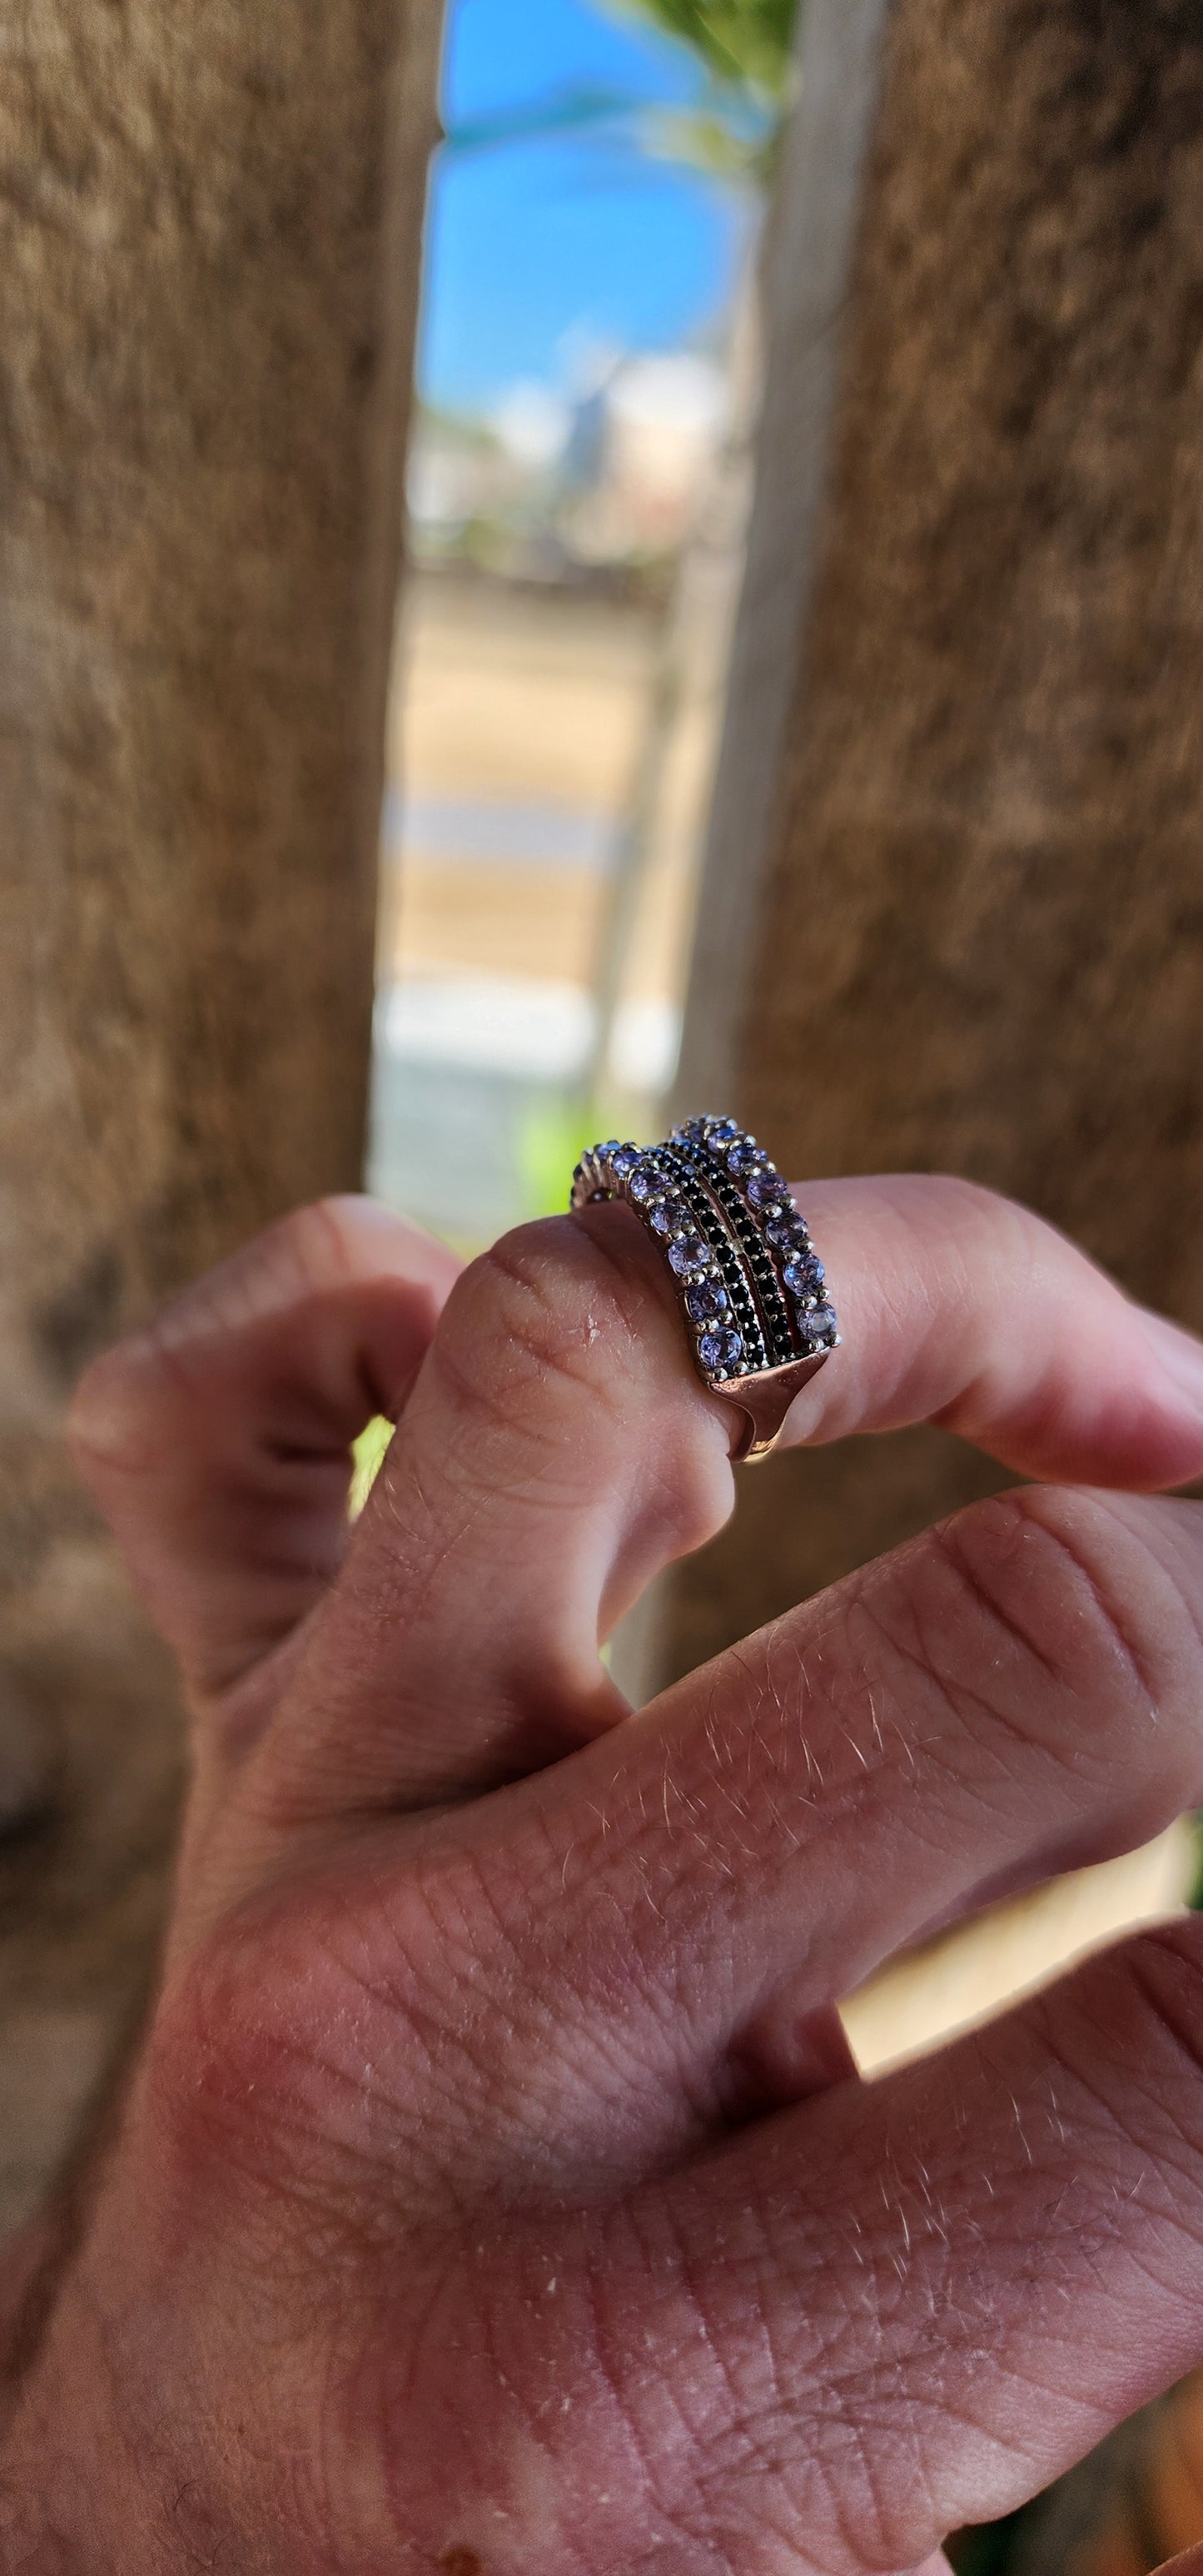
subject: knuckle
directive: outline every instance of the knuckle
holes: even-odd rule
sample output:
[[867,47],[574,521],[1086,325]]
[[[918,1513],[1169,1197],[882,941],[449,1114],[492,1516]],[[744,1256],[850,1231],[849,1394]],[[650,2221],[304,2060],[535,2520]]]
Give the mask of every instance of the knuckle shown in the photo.
[[1075,1677],[1086,1659],[1102,1653],[1112,1671],[1126,1673],[1140,1696],[1154,1696],[1169,1647],[1189,1634],[1198,1643],[1183,1595],[1140,1537],[1139,1525],[1104,1496],[1067,1488],[1023,1488],[965,1515],[959,1542],[970,1546],[976,1566],[988,1576],[999,1611],[1005,1610],[1014,1590],[1030,1589],[1039,1624],[1032,1632],[1041,1657]]
[[639,1485],[639,1544],[674,1556],[710,1537],[730,1510],[731,1486],[726,1426],[696,1393],[682,1334],[636,1257],[629,1267],[569,1219],[550,1219],[515,1231],[475,1262],[453,1288],[431,1347],[426,1388],[438,1412],[449,1411],[458,1436],[447,1439],[445,1416],[440,1422],[439,1477],[452,1487],[462,1479],[477,1493],[504,1491],[555,1508]]
[[286,1282],[290,1272],[299,1293],[323,1292],[377,1276],[383,1264],[391,1270],[398,1256],[419,1244],[428,1251],[435,1240],[365,1193],[329,1194],[292,1212],[247,1249],[274,1258]]
[[286,1215],[174,1298],[148,1325],[94,1361],[78,1384],[68,1415],[68,1435],[77,1464],[84,1475],[111,1467],[134,1473],[152,1466],[170,1444],[172,1410],[190,1401],[241,1334],[264,1319],[358,1278],[374,1253],[378,1259],[379,1218],[367,1200],[348,1194],[314,1201]]
[[930,1243],[933,1229],[946,1235],[969,1256],[980,1256],[983,1251],[998,1255],[1026,1257],[1046,1230],[1041,1219],[1021,1203],[975,1181],[953,1174],[903,1174],[890,1176],[883,1188],[921,1234],[925,1243]]
[[109,1467],[135,1472],[149,1465],[157,1453],[157,1378],[153,1343],[148,1335],[134,1335],[93,1361],[77,1385],[68,1410],[67,1438],[77,1469],[87,1479]]
[[474,1412],[514,1420],[533,1391],[543,1398],[561,1388],[606,1399],[617,1367],[629,1371],[639,1349],[639,1331],[616,1274],[611,1280],[584,1238],[564,1220],[554,1219],[520,1229],[504,1238],[471,1266],[453,1292],[434,1346],[435,1359],[457,1395]]
[[1056,1508],[1039,1508],[1044,1498],[1034,1488],[976,1504],[932,1535],[996,1644],[1005,1637],[1019,1662],[1037,1668],[1054,1684],[1078,1685],[1105,1660],[1110,1681],[1133,1679],[1133,1659],[1111,1594],[1092,1577],[1081,1543],[1086,1533],[1078,1522],[1079,1547],[1075,1548]]
[[358,1267],[353,1197],[322,1198],[292,1210],[203,1277],[166,1311],[158,1323],[161,1336],[168,1342],[232,1335],[255,1323],[267,1309],[282,1309],[355,1277]]
[[77,1386],[68,1412],[67,1435],[77,1466],[85,1477],[113,1469],[129,1473],[143,1472],[157,1463],[170,1439],[169,1417],[215,1351],[272,1306],[279,1308],[348,1275],[352,1260],[348,1211],[354,1202],[329,1199],[303,1207],[278,1222],[173,1299],[144,1329],[124,1339],[92,1363]]
[[1150,2014],[1176,2054],[1184,2061],[1193,2087],[1203,2069],[1203,1925],[1194,1916],[1185,1921],[1166,1924],[1130,1942],[1124,1964],[1137,1999],[1138,2018],[1144,2022]]
[[289,1212],[196,1281],[158,1315],[148,1332],[167,1370],[185,1375],[193,1356],[234,1340],[269,1317],[282,1316],[311,1297],[352,1281],[361,1272],[354,1198],[321,1198]]
[[1050,1238],[1048,1228],[1025,1205],[959,1176],[916,1176],[908,1186],[908,1212],[925,1258],[929,1256],[934,1237],[943,1237],[943,1269],[950,1283],[959,1279],[965,1300],[976,1303],[983,1278],[1004,1276],[1013,1294],[1023,1294],[1023,1284],[1045,1259]]
[[[1133,1766],[1138,1745],[1152,1775],[1164,1780],[1194,1767],[1194,1730],[1161,1730],[1158,1721],[1167,1715],[1192,1716],[1203,1684],[1203,1653],[1188,1601],[1141,1535],[1131,1506],[1120,1512],[1108,1498],[1069,1489],[1028,1488],[974,1506],[930,1535],[959,1588],[969,1619],[961,1629],[964,1654],[979,1676],[988,1675],[991,1709],[1029,1737],[1040,1735],[1054,1745],[1059,1733],[1077,1765],[1089,1758]],[[1065,1727],[1069,1706],[1089,1714],[1089,1726]]]
[[[362,2069],[381,2049],[386,2019],[409,2039],[413,1999],[424,1973],[437,1974],[431,1942],[405,1977],[405,1941],[417,1907],[402,1907],[377,1981],[390,1990],[383,2006],[374,1991],[376,1925],[347,1884],[332,1880],[310,1886],[303,1911],[285,1887],[209,1924],[167,1973],[147,2042],[147,2089],[166,2128],[205,2151],[267,2145],[283,2169],[297,2131],[314,2165],[326,2141],[333,2146],[362,2089]],[[360,1937],[353,1952],[345,1939],[350,1921]]]

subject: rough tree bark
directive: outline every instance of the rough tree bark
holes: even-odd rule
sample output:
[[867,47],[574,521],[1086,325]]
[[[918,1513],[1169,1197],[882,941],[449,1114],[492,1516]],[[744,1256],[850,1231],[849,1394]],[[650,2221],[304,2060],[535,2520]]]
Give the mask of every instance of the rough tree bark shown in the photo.
[[62,1454],[62,1406],[82,1362],[159,1298],[292,1202],[357,1180],[361,1165],[384,704],[400,522],[401,458],[426,160],[434,134],[439,0],[309,0],[293,11],[202,0],[22,0],[6,28],[0,104],[0,838],[5,934],[0,954],[0,1834],[0,2218],[27,2207],[74,2127],[146,1976],[164,1880],[178,1768],[178,1727],[169,1680],[126,1599]]
[[[770,386],[763,559],[813,558],[790,655],[796,678],[751,895],[746,950],[702,936],[689,1016],[682,1091],[735,1106],[792,1174],[946,1167],[1019,1195],[1074,1233],[1136,1293],[1203,1328],[1203,718],[1203,11],[1187,0],[895,0],[844,311],[833,424],[796,410],[798,441],[825,441],[808,516],[790,498],[808,487]],[[1002,1477],[934,1432],[769,1464],[746,1479],[734,1529],[675,1579],[661,1613],[661,1669],[674,1671]],[[791,333],[789,279],[779,295],[770,368],[810,388],[830,349],[807,315]],[[740,801],[720,779],[707,906],[741,880]],[[736,779],[756,739],[738,654],[724,771]],[[831,42],[832,0],[812,0],[807,43]],[[746,659],[762,612],[754,557],[744,621]],[[794,238],[793,303],[801,308],[807,244]]]

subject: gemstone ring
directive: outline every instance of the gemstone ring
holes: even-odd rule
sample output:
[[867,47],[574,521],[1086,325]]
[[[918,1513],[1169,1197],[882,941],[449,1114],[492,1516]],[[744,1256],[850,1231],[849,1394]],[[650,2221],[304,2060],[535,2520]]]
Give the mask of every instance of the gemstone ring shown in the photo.
[[571,1205],[576,1211],[597,1200],[622,1200],[638,1217],[666,1259],[679,1298],[697,1371],[708,1389],[738,1407],[745,1421],[735,1456],[761,1458],[775,1445],[792,1399],[840,1343],[836,1317],[808,1229],[766,1152],[731,1118],[701,1117],[686,1120],[662,1143],[648,1149],[610,1139],[591,1148],[574,1170]]

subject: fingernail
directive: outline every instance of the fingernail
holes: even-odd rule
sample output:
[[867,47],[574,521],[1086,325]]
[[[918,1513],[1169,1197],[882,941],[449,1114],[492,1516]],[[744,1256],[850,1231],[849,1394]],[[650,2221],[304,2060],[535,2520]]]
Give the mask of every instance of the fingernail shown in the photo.
[[1141,1310],[1141,1318],[1146,1335],[1163,1371],[1180,1399],[1185,1399],[1191,1410],[1203,1416],[1203,1345],[1195,1335],[1163,1317]]

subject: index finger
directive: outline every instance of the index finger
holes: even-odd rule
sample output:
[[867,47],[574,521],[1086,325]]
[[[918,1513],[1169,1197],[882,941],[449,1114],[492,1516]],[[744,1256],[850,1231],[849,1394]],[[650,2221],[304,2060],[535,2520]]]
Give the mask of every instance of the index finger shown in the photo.
[[951,1177],[910,1174],[793,1184],[823,1259],[841,1320],[843,1346],[794,1401],[781,1445],[822,1444],[859,1432],[892,1430],[930,1421],[955,1432],[1026,1476],[1152,1491],[1185,1482],[1203,1470],[1203,1348],[1192,1334],[1135,1304],[1065,1236],[1027,1209],[980,1186]]

